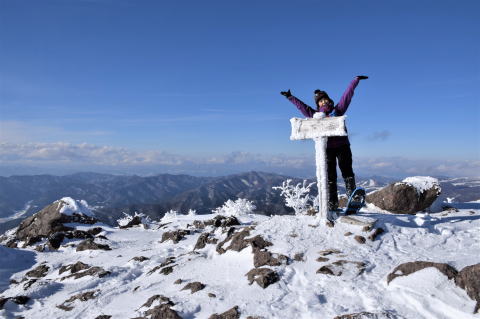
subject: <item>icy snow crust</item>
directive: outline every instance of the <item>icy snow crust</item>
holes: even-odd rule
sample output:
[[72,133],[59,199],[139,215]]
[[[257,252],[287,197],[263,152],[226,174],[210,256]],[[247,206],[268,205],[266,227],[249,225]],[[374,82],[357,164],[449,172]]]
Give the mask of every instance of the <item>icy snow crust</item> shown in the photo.
[[440,188],[438,179],[432,177],[426,176],[416,176],[412,177],[408,177],[401,182],[412,186],[416,188],[418,194],[419,193],[420,194],[429,189],[433,187]]
[[84,200],[76,200],[70,197],[64,197],[60,199],[60,202],[63,202],[63,206],[61,207],[60,212],[62,214],[71,216],[75,213],[79,213],[88,216],[94,216],[94,214],[90,209],[86,201]]
[[[366,236],[361,227],[339,223],[333,228],[315,224],[315,216],[276,216],[246,215],[239,218],[243,225],[255,225],[250,237],[260,235],[274,244],[267,250],[292,257],[302,252],[304,261],[294,261],[290,264],[274,267],[279,273],[281,280],[264,289],[256,284],[249,285],[245,274],[254,267],[252,250],[249,246],[240,252],[230,251],[220,255],[215,250],[215,245],[209,244],[195,253],[191,253],[201,232],[195,232],[176,244],[171,241],[160,243],[163,232],[184,229],[195,220],[212,219],[214,215],[187,216],[178,214],[169,224],[158,229],[141,227],[121,229],[102,226],[112,251],[89,251],[75,252],[75,247],[61,247],[59,251],[39,253],[33,249],[25,250],[1,249],[12,251],[24,251],[35,255],[36,263],[31,269],[45,262],[51,268],[46,276],[24,291],[21,284],[12,286],[0,294],[4,297],[26,295],[33,299],[25,306],[10,304],[0,312],[1,318],[13,318],[17,316],[40,319],[63,318],[94,318],[100,314],[110,315],[114,318],[132,318],[142,315],[146,308],[140,308],[152,295],[161,294],[171,299],[176,304],[173,308],[184,318],[207,318],[214,313],[221,313],[238,304],[242,319],[250,315],[268,318],[332,318],[338,315],[366,311],[374,312],[391,311],[402,318],[480,318],[471,314],[475,304],[465,292],[434,269],[428,268],[406,277],[398,277],[387,286],[386,277],[398,264],[418,260],[447,262],[459,270],[466,266],[478,263],[480,254],[480,210],[461,210],[444,215],[440,214],[422,216],[422,224],[415,219],[420,216],[384,214],[369,205],[361,215],[378,219],[377,224],[387,231],[376,240],[360,245],[350,236],[343,236],[347,232]],[[60,267],[78,261],[103,268],[112,274],[102,278],[88,276],[77,280],[71,279],[60,281],[58,271]],[[340,277],[315,273],[320,267],[337,260],[366,262],[366,271],[359,276],[352,271],[346,271]],[[100,289],[98,298],[83,302],[75,300],[73,310],[67,312],[56,307],[75,294]],[[158,271],[148,276],[148,272],[171,256],[177,257],[173,273],[165,276]],[[201,281],[207,288],[193,294],[182,289],[187,282]],[[342,252],[325,256],[330,260],[318,263],[319,251],[333,248]],[[21,268],[10,277],[19,281],[25,276],[26,268]],[[130,260],[137,255],[151,258],[143,262]],[[227,235],[217,228],[215,236],[221,240]],[[184,282],[179,285],[173,283],[181,278]],[[207,293],[215,293],[216,298],[209,297]],[[209,225],[205,231],[214,230]]]

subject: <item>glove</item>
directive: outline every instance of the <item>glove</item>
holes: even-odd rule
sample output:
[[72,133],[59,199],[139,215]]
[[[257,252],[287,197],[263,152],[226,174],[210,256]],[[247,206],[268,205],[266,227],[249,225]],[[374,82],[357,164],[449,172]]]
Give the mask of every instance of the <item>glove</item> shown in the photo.
[[360,75],[356,77],[357,79],[361,80],[368,79],[368,76]]
[[287,91],[282,91],[279,93],[287,98],[290,98],[288,97],[292,96],[290,89]]

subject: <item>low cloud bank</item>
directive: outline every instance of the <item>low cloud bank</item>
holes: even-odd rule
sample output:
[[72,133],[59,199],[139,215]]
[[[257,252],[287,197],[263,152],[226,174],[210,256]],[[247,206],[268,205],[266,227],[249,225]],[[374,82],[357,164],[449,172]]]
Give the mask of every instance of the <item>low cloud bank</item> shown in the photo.
[[[245,152],[236,152],[215,156],[185,156],[157,150],[135,151],[123,148],[107,146],[99,146],[85,143],[77,144],[59,142],[57,143],[27,143],[23,144],[7,143],[0,143],[0,175],[39,174],[44,173],[61,175],[81,171],[89,171],[122,174],[138,174],[145,175],[163,173],[184,174],[212,176],[229,174],[252,170],[265,171],[288,175],[303,177],[310,177],[315,175],[314,155],[308,156],[299,156],[279,154],[275,155],[260,154]],[[397,177],[416,175],[455,176],[478,177],[480,170],[480,160],[449,160],[416,160],[400,157],[384,157],[382,158],[354,158],[354,168],[357,175],[364,176],[378,175]]]

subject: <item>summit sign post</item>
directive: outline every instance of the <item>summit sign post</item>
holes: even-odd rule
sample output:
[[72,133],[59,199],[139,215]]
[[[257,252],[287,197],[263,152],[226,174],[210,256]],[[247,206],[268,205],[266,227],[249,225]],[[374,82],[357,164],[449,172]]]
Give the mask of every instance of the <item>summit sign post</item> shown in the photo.
[[290,138],[292,140],[296,140],[313,139],[315,143],[317,187],[318,189],[318,202],[319,204],[318,211],[322,219],[328,218],[328,209],[327,172],[326,155],[327,141],[328,137],[337,136],[346,136],[347,134],[345,123],[345,116],[333,117],[326,117],[324,113],[318,112],[313,115],[315,117],[306,119],[294,118],[290,119],[292,130]]

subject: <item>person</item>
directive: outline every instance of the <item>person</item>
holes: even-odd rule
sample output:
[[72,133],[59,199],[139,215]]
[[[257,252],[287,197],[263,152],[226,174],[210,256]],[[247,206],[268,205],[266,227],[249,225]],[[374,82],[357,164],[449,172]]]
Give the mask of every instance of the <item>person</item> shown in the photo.
[[[346,192],[348,198],[356,188],[355,177],[352,166],[352,154],[349,141],[348,136],[334,136],[328,137],[326,154],[327,156],[327,178],[329,198],[328,209],[332,211],[338,210],[337,172],[336,169],[338,159],[338,164],[345,182]],[[315,109],[309,106],[296,97],[292,95],[290,90],[279,92],[297,107],[302,114],[307,117],[312,117],[317,112],[324,112],[327,117],[344,115],[349,106],[355,90],[360,80],[368,79],[369,76],[359,75],[352,80],[338,103],[335,106],[333,101],[326,92],[318,89],[314,91]]]

